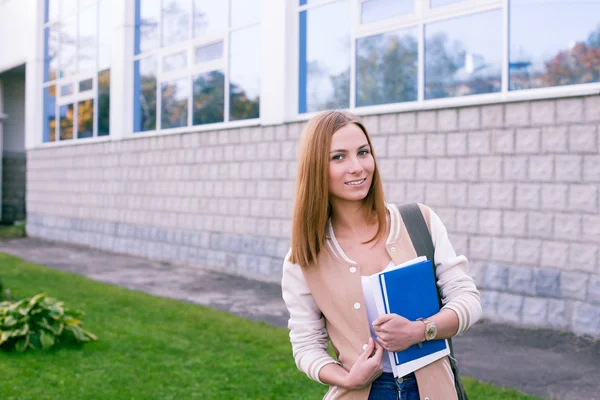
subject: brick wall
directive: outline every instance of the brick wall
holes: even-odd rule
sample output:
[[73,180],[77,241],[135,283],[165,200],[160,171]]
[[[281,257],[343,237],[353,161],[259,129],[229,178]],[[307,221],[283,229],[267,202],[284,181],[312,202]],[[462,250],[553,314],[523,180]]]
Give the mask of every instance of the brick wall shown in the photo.
[[[467,255],[481,291],[485,315],[489,319],[531,326],[550,327],[600,337],[600,218],[599,197],[600,175],[600,96],[585,97],[369,116],[363,119],[371,132],[389,200],[397,203],[417,201],[430,205],[444,220],[457,252]],[[115,142],[33,150],[28,152],[28,232],[33,236],[76,243],[163,260],[201,265],[263,280],[279,281],[282,259],[288,247],[298,139],[303,123],[142,138]]]
[[17,221],[25,220],[26,216],[26,205],[25,201],[26,183],[25,179],[26,175],[26,160],[25,153],[16,153],[4,152],[2,160],[2,178],[1,182],[2,186],[2,219],[2,223],[13,223]]

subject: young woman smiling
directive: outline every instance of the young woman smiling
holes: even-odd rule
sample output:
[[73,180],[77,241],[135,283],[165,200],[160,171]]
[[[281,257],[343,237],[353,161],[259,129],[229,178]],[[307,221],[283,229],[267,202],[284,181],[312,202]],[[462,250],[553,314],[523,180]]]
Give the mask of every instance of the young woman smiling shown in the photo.
[[[381,271],[395,261],[404,262],[417,256],[396,206],[385,202],[383,188],[370,138],[364,125],[353,115],[338,111],[325,111],[308,121],[301,137],[291,242],[291,248],[284,262],[282,284],[283,298],[290,313],[289,326],[293,353],[297,366],[313,380],[331,386],[323,399],[445,399],[457,399],[453,375],[446,357],[404,377],[394,379],[387,351],[400,351],[425,340],[449,338],[465,330],[479,319],[481,312],[479,294],[471,277],[467,274],[468,262],[465,257],[456,255],[448,239],[446,229],[436,214],[428,206],[420,205],[434,241],[438,283],[444,305],[440,312],[427,318],[425,322],[408,320],[395,314],[378,317],[372,296],[363,289],[362,278]],[[329,340],[333,347],[335,358],[327,352]]]

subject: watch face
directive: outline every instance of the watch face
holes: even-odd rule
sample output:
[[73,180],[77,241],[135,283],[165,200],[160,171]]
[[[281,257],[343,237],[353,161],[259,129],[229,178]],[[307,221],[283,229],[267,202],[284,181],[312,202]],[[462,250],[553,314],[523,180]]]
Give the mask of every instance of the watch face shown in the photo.
[[437,329],[435,325],[436,324],[431,323],[427,325],[427,326],[425,334],[427,340],[431,340],[435,338],[437,334]]

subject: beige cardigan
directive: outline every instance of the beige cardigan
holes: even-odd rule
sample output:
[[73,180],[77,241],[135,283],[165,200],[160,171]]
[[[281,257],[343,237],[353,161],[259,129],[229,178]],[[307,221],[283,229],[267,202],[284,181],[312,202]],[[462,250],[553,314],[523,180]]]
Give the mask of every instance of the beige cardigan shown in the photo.
[[[289,252],[286,257],[283,268],[282,289],[283,298],[290,314],[289,326],[294,358],[299,369],[319,383],[319,369],[330,363],[338,363],[348,371],[363,351],[363,345],[367,344],[370,334],[360,275],[361,267],[346,256],[336,240],[331,224],[328,224],[328,232],[325,250],[320,253],[315,266],[301,267],[289,262]],[[482,311],[478,292],[472,278],[467,274],[468,262],[465,256],[457,256],[449,241],[445,227],[437,215],[426,206],[420,206],[430,230],[435,250],[434,260],[437,267],[437,278],[441,291],[444,308],[452,309],[457,314],[459,321],[458,333],[462,333],[480,318]],[[455,394],[448,396],[448,388],[454,387],[452,371],[446,357],[415,372],[422,400],[449,400],[456,398]],[[417,257],[416,252],[396,206],[391,203],[388,207],[390,218],[390,233],[386,242],[386,248],[395,265]],[[332,385],[323,399],[346,399],[367,400],[371,385],[353,392]],[[332,358],[327,352],[330,339],[338,359]]]

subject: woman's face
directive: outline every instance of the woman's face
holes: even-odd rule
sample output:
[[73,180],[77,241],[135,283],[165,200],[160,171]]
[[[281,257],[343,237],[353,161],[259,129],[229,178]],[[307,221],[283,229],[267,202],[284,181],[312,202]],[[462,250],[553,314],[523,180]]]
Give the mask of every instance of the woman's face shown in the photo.
[[367,195],[371,186],[375,164],[366,136],[360,128],[355,124],[349,123],[334,133],[332,137],[329,159],[329,194],[332,199],[339,199],[349,201],[359,201],[364,199]]

